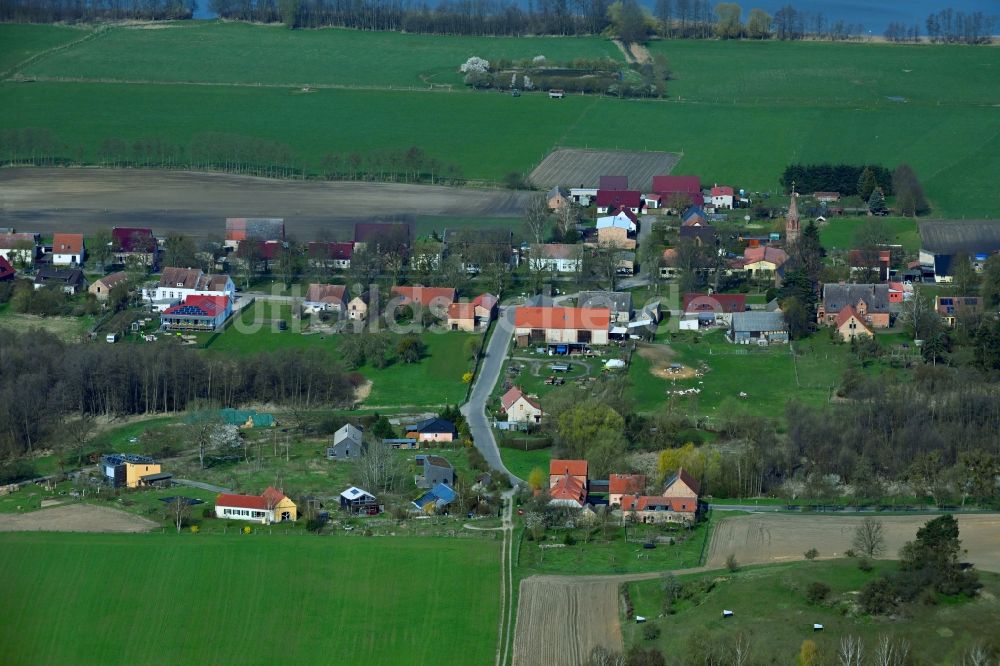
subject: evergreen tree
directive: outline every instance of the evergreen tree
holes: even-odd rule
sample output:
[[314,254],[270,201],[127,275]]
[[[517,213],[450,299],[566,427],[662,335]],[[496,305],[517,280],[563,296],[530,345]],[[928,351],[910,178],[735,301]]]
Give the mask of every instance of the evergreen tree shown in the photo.
[[811,282],[815,284],[819,281],[820,272],[822,268],[822,259],[825,255],[825,251],[821,244],[818,228],[812,220],[803,229],[799,239],[792,249],[791,268],[804,270]]
[[874,171],[870,166],[866,166],[862,171],[858,181],[857,187],[858,195],[864,199],[869,199],[877,187],[877,181]]
[[883,191],[879,188],[875,188],[868,199],[868,207],[871,214],[876,215],[883,215],[887,213],[887,208]]

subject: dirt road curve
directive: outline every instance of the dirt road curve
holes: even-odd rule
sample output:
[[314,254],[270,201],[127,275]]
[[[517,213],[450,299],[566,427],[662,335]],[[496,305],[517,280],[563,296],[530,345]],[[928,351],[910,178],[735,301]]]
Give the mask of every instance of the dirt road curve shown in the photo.
[[[707,569],[724,568],[727,556],[732,553],[740,564],[772,563],[801,560],[805,551],[816,547],[821,558],[840,557],[851,547],[855,528],[863,518],[858,516],[820,515],[755,514],[751,516],[723,520],[715,527],[706,564]],[[963,557],[983,570],[1000,572],[1000,514],[960,515],[958,519],[962,543],[968,554]],[[899,550],[906,541],[914,539],[917,529],[935,516],[918,515],[914,516],[876,516],[883,524],[886,537],[886,558],[896,558]]]
[[[599,645],[615,650],[622,650],[618,588],[623,582],[659,578],[660,572],[611,576],[532,576],[521,581],[513,657],[513,666],[530,666],[536,664],[575,666],[582,663],[593,647]],[[854,530],[864,516],[820,515],[755,514],[722,520],[714,528],[706,566],[675,573],[690,573],[724,568],[727,556],[733,552],[740,564],[756,564],[803,560],[803,552],[815,547],[822,557],[841,557],[852,541]],[[969,552],[964,558],[984,570],[1000,572],[1000,514],[958,516],[963,547]],[[877,516],[883,522],[887,542],[886,557],[893,558],[905,541],[914,539],[917,529],[934,516]]]
[[159,525],[144,518],[115,509],[84,504],[73,504],[21,514],[0,514],[0,531],[48,531],[71,532],[145,532]]
[[87,233],[116,226],[149,226],[160,236],[174,231],[199,237],[224,235],[226,217],[284,217],[288,234],[300,240],[318,239],[322,230],[327,229],[333,238],[350,238],[354,221],[379,217],[406,216],[519,217],[528,192],[382,183],[348,182],[290,181],[218,174],[148,170],[0,168],[0,226],[44,233],[71,230]]

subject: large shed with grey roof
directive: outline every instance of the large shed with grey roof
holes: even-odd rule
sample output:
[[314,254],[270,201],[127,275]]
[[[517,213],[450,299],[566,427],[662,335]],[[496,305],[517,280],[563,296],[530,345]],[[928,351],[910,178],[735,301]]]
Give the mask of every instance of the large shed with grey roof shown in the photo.
[[1000,251],[1000,220],[927,220],[919,222],[919,230],[921,241],[919,256],[922,271],[926,277],[933,277],[936,282],[950,282],[952,278],[953,266],[956,257],[968,258],[975,263],[985,262],[989,255]]
[[762,345],[787,343],[789,339],[787,326],[782,312],[754,311],[733,313],[728,335],[729,341],[738,344],[757,344]]
[[581,308],[608,308],[612,312],[613,320],[619,323],[626,323],[630,320],[632,311],[632,297],[631,292],[584,291],[579,293],[577,306]]

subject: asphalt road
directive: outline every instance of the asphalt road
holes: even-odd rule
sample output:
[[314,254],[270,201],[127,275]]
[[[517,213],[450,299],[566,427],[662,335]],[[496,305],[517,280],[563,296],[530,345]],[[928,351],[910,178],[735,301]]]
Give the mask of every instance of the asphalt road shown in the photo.
[[510,306],[501,309],[497,324],[490,339],[468,402],[462,406],[461,410],[467,421],[476,446],[482,454],[491,468],[505,472],[514,483],[522,481],[513,475],[504,465],[491,427],[485,413],[485,407],[497,382],[513,336],[514,329],[513,324],[515,307]]
[[149,170],[83,168],[0,168],[0,226],[43,233],[73,230],[87,234],[114,226],[142,226],[152,228],[156,234],[183,233],[195,237],[223,237],[226,217],[283,217],[288,235],[303,241],[321,238],[350,239],[355,221],[406,216],[519,217],[529,192],[388,183],[301,181],[279,180],[223,174]]

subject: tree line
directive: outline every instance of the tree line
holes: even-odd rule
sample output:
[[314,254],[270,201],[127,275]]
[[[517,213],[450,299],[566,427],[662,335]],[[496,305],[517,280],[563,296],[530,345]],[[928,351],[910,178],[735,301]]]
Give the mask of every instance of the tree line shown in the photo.
[[0,165],[52,166],[57,165],[97,165],[116,168],[143,167],[213,171],[276,178],[298,178],[319,175],[328,180],[361,180],[387,182],[404,182],[459,183],[464,181],[460,167],[429,156],[419,147],[338,154],[328,153],[316,164],[311,164],[286,143],[256,137],[220,132],[203,132],[193,135],[186,144],[161,136],[148,136],[129,140],[119,137],[107,137],[99,144],[95,160],[88,158],[80,146],[74,148],[49,128],[29,128],[0,129]]
[[141,346],[135,345],[69,344],[42,330],[19,332],[6,330],[0,338],[0,460],[22,455],[70,438],[73,418],[110,417],[163,412],[179,412],[197,404],[207,403],[237,407],[245,404],[269,402],[306,408],[349,406],[358,378],[344,371],[337,363],[318,363],[315,356],[300,350],[276,350],[263,354],[225,358],[209,356],[178,345]]
[[793,185],[798,193],[810,193],[819,191],[836,192],[843,196],[860,196],[867,199],[875,187],[881,188],[885,194],[893,194],[893,183],[892,172],[886,167],[878,165],[822,164],[814,165],[793,164],[786,167],[778,182],[789,192]]
[[197,5],[195,0],[117,0],[113,2],[106,2],[99,0],[0,0],[0,21],[49,23],[62,22],[107,20],[167,20],[188,19],[192,17]]

